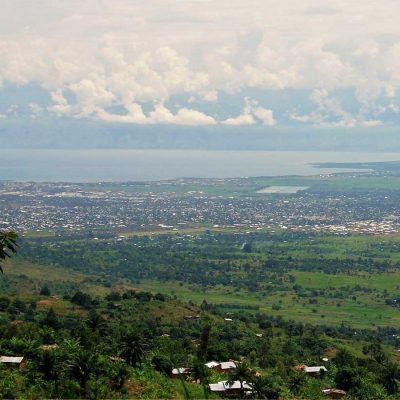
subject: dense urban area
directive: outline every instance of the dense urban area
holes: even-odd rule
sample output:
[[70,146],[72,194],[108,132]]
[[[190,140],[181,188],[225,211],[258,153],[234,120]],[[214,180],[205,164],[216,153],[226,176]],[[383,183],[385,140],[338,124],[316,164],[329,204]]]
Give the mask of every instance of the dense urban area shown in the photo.
[[[149,183],[83,184],[0,182],[0,229],[12,228],[20,232],[66,232],[100,230],[121,233],[140,230],[147,231],[168,229],[179,230],[186,228],[201,227],[227,228],[244,227],[255,229],[276,229],[335,233],[339,234],[354,233],[392,234],[400,230],[400,195],[397,191],[355,190],[351,188],[334,189],[304,186],[271,186],[272,190],[264,189],[255,178],[233,179],[184,179]],[[344,174],[346,181],[357,180],[354,174]],[[330,175],[321,177],[317,182],[329,180]]]

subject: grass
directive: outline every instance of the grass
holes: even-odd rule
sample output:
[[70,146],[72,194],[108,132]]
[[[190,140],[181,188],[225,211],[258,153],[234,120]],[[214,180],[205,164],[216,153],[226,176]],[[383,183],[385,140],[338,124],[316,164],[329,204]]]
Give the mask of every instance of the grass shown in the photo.
[[72,282],[82,282],[87,276],[81,273],[53,266],[35,264],[22,260],[14,259],[12,260],[8,260],[4,265],[4,273],[8,276],[16,276],[25,275],[30,278],[44,282],[50,282],[59,281],[63,282],[67,281]]

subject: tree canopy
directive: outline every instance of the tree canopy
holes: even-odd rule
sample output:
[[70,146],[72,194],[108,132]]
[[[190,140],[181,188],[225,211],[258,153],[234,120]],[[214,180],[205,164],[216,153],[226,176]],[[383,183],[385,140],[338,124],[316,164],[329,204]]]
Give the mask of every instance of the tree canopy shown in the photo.
[[12,231],[0,231],[0,270],[3,274],[2,264],[6,259],[11,257],[13,255],[12,254],[16,253],[17,245],[17,237],[18,237],[16,233]]

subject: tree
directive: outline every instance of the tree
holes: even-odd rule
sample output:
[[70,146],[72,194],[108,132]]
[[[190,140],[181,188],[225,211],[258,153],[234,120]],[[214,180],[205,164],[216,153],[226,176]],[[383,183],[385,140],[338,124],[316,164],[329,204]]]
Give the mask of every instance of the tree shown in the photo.
[[266,399],[271,400],[279,398],[280,392],[279,387],[273,382],[272,378],[268,377],[256,376],[251,379],[251,384],[253,395],[256,399]]
[[205,361],[207,354],[209,340],[211,329],[211,325],[208,324],[203,327],[200,342],[197,353],[198,359],[202,361]]
[[47,284],[45,284],[41,289],[39,294],[43,296],[50,296],[51,293],[49,288]]
[[146,352],[145,350],[147,346],[142,337],[137,334],[138,333],[133,332],[129,332],[123,336],[122,341],[122,349],[123,347],[122,355],[130,365],[135,366],[139,365],[143,360],[145,356]]
[[16,253],[17,246],[18,246],[16,242],[18,237],[16,233],[12,231],[7,232],[3,231],[0,231],[0,270],[2,274],[3,272],[2,265],[1,263],[12,256],[12,254]]
[[46,315],[45,316],[42,322],[49,327],[54,329],[58,329],[60,325],[60,323],[56,313],[55,312],[53,308],[50,308]]
[[38,371],[42,373],[45,380],[53,380],[57,378],[59,374],[58,368],[58,364],[55,352],[53,351],[44,351],[40,356],[39,362],[38,365]]
[[245,362],[241,362],[237,364],[235,369],[232,373],[230,378],[228,382],[228,384],[232,385],[234,381],[238,381],[240,382],[240,386],[241,398],[244,398],[244,389],[243,385],[245,381],[248,381],[252,379],[252,374],[250,369],[247,363]]
[[394,394],[398,392],[399,388],[398,380],[400,377],[400,370],[399,365],[395,363],[390,362],[385,366],[381,379],[381,383],[390,394]]
[[70,372],[73,378],[77,379],[79,381],[82,391],[85,392],[87,383],[91,376],[97,371],[98,363],[96,352],[84,349],[80,349],[73,357],[70,363]]
[[251,243],[246,242],[242,244],[241,248],[244,253],[251,253],[252,251],[252,247]]
[[95,332],[101,328],[105,323],[105,321],[103,317],[94,309],[91,309],[89,313],[88,318],[86,321],[87,326],[90,328],[92,332]]

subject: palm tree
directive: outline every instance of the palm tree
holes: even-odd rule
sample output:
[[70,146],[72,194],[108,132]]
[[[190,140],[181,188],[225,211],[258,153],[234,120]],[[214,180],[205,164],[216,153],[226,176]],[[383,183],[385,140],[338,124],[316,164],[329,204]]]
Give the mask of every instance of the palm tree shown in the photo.
[[245,362],[241,362],[236,364],[236,368],[235,369],[232,373],[228,382],[229,386],[233,384],[233,382],[238,381],[240,382],[240,386],[241,398],[244,398],[244,393],[243,382],[251,380],[252,376],[252,374],[248,364]]
[[86,323],[91,330],[93,331],[91,332],[95,332],[103,326],[105,322],[104,318],[98,313],[93,309],[94,310],[90,310]]
[[1,262],[5,261],[6,259],[11,257],[12,254],[16,253],[17,244],[16,241],[18,236],[15,232],[11,231],[8,232],[0,231],[0,270],[2,274],[3,272]]
[[43,375],[44,379],[48,380],[52,380],[57,378],[58,374],[58,372],[57,368],[58,364],[56,356],[54,351],[44,351],[41,355],[39,361],[38,369]]
[[381,381],[383,385],[390,394],[394,394],[398,392],[399,388],[398,380],[400,377],[400,369],[398,364],[390,362],[385,367],[382,374]]
[[69,367],[70,372],[73,378],[77,379],[84,393],[86,385],[91,376],[96,372],[98,365],[97,354],[96,356],[95,352],[84,349],[80,349],[75,355],[70,362]]
[[137,366],[142,362],[144,358],[146,353],[146,349],[147,345],[141,336],[134,332],[129,332],[123,336],[122,341],[122,354],[126,361],[133,366]]
[[279,392],[274,386],[272,380],[267,377],[256,376],[251,379],[251,384],[253,395],[256,399],[266,399],[271,400],[279,398]]

